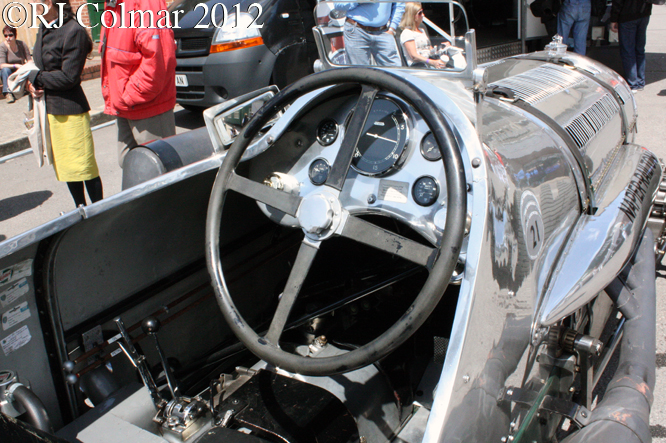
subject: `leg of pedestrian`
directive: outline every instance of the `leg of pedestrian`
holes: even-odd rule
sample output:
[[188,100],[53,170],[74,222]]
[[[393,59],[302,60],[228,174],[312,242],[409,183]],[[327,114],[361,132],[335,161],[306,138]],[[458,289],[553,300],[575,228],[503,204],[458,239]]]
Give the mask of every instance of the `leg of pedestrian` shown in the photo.
[[635,49],[636,65],[637,89],[642,90],[645,86],[645,74],[646,68],[645,55],[645,51],[647,32],[650,16],[638,20],[636,35]]
[[348,59],[351,65],[372,65],[370,43],[371,39],[367,31],[364,30],[357,26],[347,22],[344,26],[344,37],[345,47]]
[[118,163],[122,169],[125,156],[131,149],[139,145],[135,139],[129,120],[121,117],[117,117],[118,144]]
[[632,90],[635,90],[639,88],[637,73],[636,58],[636,32],[638,19],[629,22],[619,23],[618,28],[618,36],[621,56],[624,72],[624,77]]
[[373,36],[374,40],[374,47],[373,56],[379,66],[401,66],[401,60],[398,51],[397,43],[394,37],[389,32],[382,32]]

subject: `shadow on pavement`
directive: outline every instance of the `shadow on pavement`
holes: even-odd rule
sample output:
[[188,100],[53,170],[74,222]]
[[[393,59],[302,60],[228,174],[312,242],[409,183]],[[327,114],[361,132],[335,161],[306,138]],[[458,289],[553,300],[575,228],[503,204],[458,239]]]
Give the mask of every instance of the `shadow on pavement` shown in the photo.
[[4,241],[7,237],[4,235],[0,234],[0,241]]
[[53,195],[53,192],[46,190],[42,191],[39,191],[27,193],[19,196],[10,197],[0,201],[0,222],[10,219],[22,213],[33,209],[41,205]]
[[194,112],[183,109],[174,113],[175,118],[176,126],[192,130],[205,126],[205,122],[202,115],[203,109],[200,111]]

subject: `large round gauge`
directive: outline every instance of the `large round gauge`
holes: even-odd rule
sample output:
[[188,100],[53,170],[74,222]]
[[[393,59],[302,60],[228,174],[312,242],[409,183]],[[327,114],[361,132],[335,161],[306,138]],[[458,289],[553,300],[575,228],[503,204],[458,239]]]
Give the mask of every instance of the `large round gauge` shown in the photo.
[[418,204],[422,206],[429,206],[436,202],[439,195],[439,187],[435,179],[429,176],[422,176],[414,184],[412,190],[413,199]]
[[317,139],[319,143],[323,146],[328,146],[332,144],[337,139],[338,133],[338,123],[331,119],[324,119],[319,125],[317,129]]
[[407,125],[404,113],[394,101],[386,98],[377,98],[374,102],[356,148],[352,162],[352,166],[360,172],[370,175],[382,174],[394,167],[404,150],[407,140]]
[[422,154],[424,158],[430,161],[437,161],[441,159],[441,153],[438,145],[432,132],[428,132],[422,140],[420,149]]
[[330,170],[330,166],[326,159],[319,158],[312,162],[309,168],[309,177],[312,183],[318,186],[324,184],[328,177]]

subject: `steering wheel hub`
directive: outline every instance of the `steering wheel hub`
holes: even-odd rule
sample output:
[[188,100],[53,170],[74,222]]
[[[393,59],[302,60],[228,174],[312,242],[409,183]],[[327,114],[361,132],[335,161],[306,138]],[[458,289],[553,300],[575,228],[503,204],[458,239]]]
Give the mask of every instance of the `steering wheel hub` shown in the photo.
[[321,240],[330,236],[335,230],[339,224],[342,212],[341,205],[337,197],[328,192],[322,192],[318,191],[303,198],[296,215],[299,223],[306,236],[314,240]]

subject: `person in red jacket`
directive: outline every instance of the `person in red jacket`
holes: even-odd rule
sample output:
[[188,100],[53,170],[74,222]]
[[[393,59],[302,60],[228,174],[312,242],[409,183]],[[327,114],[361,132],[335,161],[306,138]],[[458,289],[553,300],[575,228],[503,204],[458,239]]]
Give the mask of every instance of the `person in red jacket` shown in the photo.
[[[175,69],[176,65],[174,34],[165,17],[167,7],[164,0],[119,0],[115,2],[107,2],[103,18],[100,52],[102,56],[101,78],[103,95],[105,102],[105,114],[117,116],[119,163],[122,168],[125,155],[133,148],[159,138],[175,135],[175,123],[173,109],[176,102]],[[153,21],[146,11],[153,11]]]

